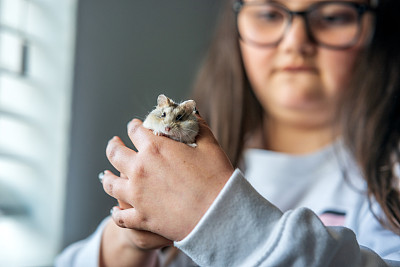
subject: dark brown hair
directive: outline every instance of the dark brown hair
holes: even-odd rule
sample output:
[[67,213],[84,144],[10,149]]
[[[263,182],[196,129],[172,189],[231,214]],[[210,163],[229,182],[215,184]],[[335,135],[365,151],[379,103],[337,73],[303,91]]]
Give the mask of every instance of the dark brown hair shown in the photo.
[[194,89],[194,97],[202,115],[209,124],[221,145],[234,165],[237,166],[241,156],[243,149],[245,137],[255,128],[260,126],[262,122],[262,109],[260,104],[254,95],[246,76],[239,50],[238,36],[236,28],[235,17],[232,7],[234,1],[227,1],[228,3],[223,11],[212,43],[207,56],[197,78]]
[[[379,203],[387,219],[381,219],[382,224],[390,226],[394,232],[399,233],[400,229],[400,211],[399,182],[393,169],[394,162],[399,162],[400,118],[399,96],[400,62],[399,54],[400,44],[399,22],[400,17],[397,13],[400,1],[396,0],[381,0],[376,15],[376,22],[375,33],[372,38],[370,46],[360,56],[352,83],[351,90],[347,90],[344,96],[343,104],[340,108],[340,120],[343,131],[343,138],[359,164],[368,185],[368,195]],[[239,49],[239,39],[236,27],[235,16],[232,10],[233,0],[229,0],[223,11],[215,36],[194,87],[193,96],[197,103],[201,115],[206,119],[218,140],[235,167],[237,167],[244,148],[246,137],[262,125],[262,119],[263,109],[253,93],[245,72]]]
[[368,185],[368,193],[370,200],[375,199],[380,205],[387,218],[379,218],[382,224],[387,226],[400,235],[400,197],[399,192],[400,184],[398,174],[395,170],[396,166],[399,162],[400,119],[400,28],[393,25],[400,25],[399,15],[400,1],[396,0],[381,0],[376,11],[375,31],[369,47],[359,58],[352,83],[351,90],[346,91],[343,96],[340,119],[343,127],[343,135],[345,142],[357,161]]

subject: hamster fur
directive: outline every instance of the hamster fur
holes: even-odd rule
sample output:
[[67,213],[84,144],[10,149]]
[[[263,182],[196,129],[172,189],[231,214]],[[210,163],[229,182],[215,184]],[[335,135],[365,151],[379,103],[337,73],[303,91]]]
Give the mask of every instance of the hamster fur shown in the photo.
[[188,100],[178,104],[171,99],[162,94],[157,97],[157,106],[147,116],[143,123],[144,127],[152,130],[155,135],[167,136],[172,139],[190,145],[188,146],[196,147],[195,139],[199,131],[199,127],[197,117],[195,116],[196,110],[196,103],[192,100]]

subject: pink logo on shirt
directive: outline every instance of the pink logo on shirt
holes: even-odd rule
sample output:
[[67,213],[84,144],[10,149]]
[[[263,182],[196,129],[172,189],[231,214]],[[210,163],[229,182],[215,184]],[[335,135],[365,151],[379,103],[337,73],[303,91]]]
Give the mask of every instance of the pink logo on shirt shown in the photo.
[[325,226],[344,226],[345,222],[345,214],[344,212],[332,211],[325,211],[324,213],[319,215],[319,217]]

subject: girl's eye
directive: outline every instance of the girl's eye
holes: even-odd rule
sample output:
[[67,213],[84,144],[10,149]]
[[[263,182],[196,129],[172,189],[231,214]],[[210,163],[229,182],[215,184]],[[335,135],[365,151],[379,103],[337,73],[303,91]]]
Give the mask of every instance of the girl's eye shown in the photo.
[[277,12],[270,11],[266,11],[261,13],[261,12],[257,14],[257,19],[261,21],[261,20],[265,23],[275,23],[282,22],[284,18],[281,13]]
[[183,115],[179,114],[181,115],[177,115],[176,120],[177,121],[183,120],[182,119]]
[[162,118],[166,117],[166,113],[164,111],[161,116]]
[[353,24],[357,23],[357,19],[356,15],[351,14],[347,13],[338,13],[340,14],[327,15],[320,18],[320,23],[325,25],[328,26],[339,26]]

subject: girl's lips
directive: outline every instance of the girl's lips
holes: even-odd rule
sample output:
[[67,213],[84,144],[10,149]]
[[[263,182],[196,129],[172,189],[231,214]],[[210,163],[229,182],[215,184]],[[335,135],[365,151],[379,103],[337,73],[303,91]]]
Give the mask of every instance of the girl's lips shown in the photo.
[[309,66],[302,65],[300,66],[286,66],[281,68],[282,71],[293,72],[317,72],[316,68]]

